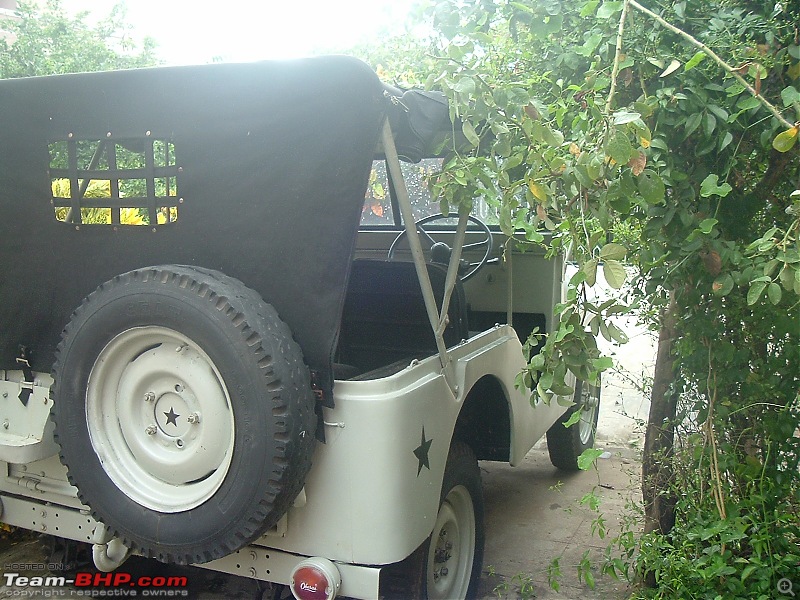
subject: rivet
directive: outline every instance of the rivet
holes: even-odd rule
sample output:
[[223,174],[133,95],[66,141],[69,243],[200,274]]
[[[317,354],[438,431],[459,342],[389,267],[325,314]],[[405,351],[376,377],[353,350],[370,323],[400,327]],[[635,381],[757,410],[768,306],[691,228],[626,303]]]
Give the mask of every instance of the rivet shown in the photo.
[[149,136],[147,137],[151,136],[151,131],[149,130],[147,131],[146,132],[146,136]]
[[157,230],[156,226],[155,228],[154,226],[152,229],[152,232],[156,232]]
[[8,398],[9,395],[8,392],[3,392],[2,396],[4,397],[2,398]]
[[76,225],[75,228],[76,231],[79,231],[80,230],[80,226],[78,225]]
[[75,135],[71,132],[69,132],[67,137],[70,139],[72,139],[74,136]]
[[183,172],[183,167],[181,166],[178,167],[178,172],[181,173]]
[[179,203],[182,203],[180,204],[184,203],[184,198],[180,197],[182,198],[179,198]]
[[112,132],[107,132],[107,138],[111,138],[112,136]]

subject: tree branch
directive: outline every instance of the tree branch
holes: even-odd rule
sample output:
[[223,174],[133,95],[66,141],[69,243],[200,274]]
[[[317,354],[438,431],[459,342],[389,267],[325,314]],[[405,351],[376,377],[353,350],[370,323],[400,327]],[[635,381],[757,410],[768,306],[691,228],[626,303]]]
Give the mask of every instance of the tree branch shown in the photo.
[[628,13],[629,1],[625,0],[620,19],[616,43],[616,49],[613,67],[611,77],[611,85],[605,109],[606,113],[610,113],[617,85],[617,81],[621,59],[623,37],[625,26],[625,21]]
[[627,0],[627,3],[643,13],[651,17],[664,27],[680,36],[699,49],[712,59],[722,68],[731,75],[745,87],[752,96],[759,100],[762,104],[782,125],[788,129],[796,126],[784,117],[777,108],[757,92],[734,68],[729,65],[714,52],[704,44],[689,34],[671,24],[660,16],[641,5],[635,0]]

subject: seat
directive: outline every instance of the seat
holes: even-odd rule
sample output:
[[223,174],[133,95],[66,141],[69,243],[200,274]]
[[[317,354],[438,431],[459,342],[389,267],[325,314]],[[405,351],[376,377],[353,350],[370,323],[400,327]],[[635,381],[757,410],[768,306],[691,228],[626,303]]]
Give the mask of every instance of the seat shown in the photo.
[[[352,264],[341,323],[336,362],[354,366],[362,373],[405,360],[421,359],[437,353],[435,338],[429,321],[414,263],[377,260],[357,259]],[[457,280],[448,311],[448,324],[444,332],[445,346],[450,347],[468,337],[467,308],[462,283]],[[428,271],[437,305],[440,310],[446,278],[446,268],[437,264],[427,264]]]

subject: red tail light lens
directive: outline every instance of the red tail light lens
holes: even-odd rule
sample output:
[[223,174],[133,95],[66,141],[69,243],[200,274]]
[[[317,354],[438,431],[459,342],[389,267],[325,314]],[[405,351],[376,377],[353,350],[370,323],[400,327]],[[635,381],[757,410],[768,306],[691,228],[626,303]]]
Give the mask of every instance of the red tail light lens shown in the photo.
[[290,588],[293,596],[299,600],[332,600],[338,593],[341,582],[340,573],[333,563],[324,558],[311,558],[303,561],[296,566],[292,574]]

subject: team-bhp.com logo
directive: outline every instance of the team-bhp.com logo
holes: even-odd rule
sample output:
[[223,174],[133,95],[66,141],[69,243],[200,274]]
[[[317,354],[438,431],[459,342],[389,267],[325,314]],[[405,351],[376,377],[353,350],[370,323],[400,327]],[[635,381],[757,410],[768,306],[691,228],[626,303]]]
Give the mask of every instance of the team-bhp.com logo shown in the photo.
[[134,576],[124,572],[105,573],[85,572],[77,572],[74,577],[56,576],[31,576],[18,573],[6,573],[2,575],[6,586],[22,591],[31,591],[37,589],[51,589],[77,588],[78,595],[87,596],[171,597],[188,597],[188,581],[186,576]]

